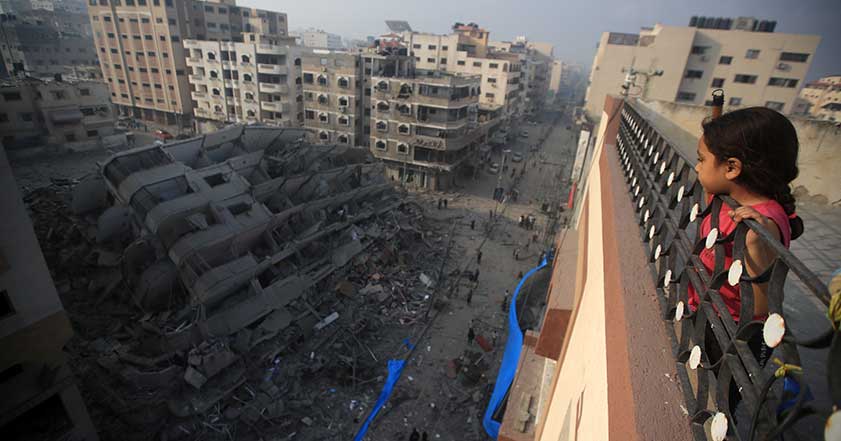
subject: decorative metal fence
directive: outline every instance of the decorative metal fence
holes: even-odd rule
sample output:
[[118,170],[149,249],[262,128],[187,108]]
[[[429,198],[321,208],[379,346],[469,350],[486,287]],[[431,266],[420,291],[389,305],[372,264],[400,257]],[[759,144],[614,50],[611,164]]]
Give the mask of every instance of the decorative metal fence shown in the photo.
[[[755,221],[749,220],[740,223],[730,235],[718,235],[720,209],[736,209],[740,205],[727,196],[715,196],[708,204],[694,170],[695,158],[688,157],[685,139],[671,139],[643,116],[636,103],[626,102],[622,109],[617,145],[619,156],[649,256],[663,318],[670,336],[694,437],[699,440],[768,440],[792,433],[792,425],[804,417],[820,418],[821,427],[830,415],[831,409],[817,409],[805,381],[798,348],[834,348],[827,357],[829,377],[819,379],[828,388],[837,410],[841,372],[829,360],[838,359],[841,339],[826,314],[814,317],[824,331],[817,335],[802,335],[800,330],[787,327],[783,305],[786,278],[791,274],[802,282],[806,292],[828,307],[830,298],[827,287],[787,249]],[[744,269],[745,241],[748,228],[778,253],[772,265],[761,274],[750,277]],[[733,319],[718,289],[726,284],[739,285],[741,298],[740,322]],[[766,283],[769,317],[763,320],[754,320],[754,283]],[[776,372],[763,368],[754,353],[761,339],[774,350],[770,363],[780,364]],[[699,255],[705,248],[714,252],[715,264],[711,275],[705,268]],[[711,233],[706,237],[699,237],[701,220],[711,214]],[[688,305],[690,286],[698,293],[699,305],[694,312]],[[725,246],[732,244],[732,264],[725,269]]]

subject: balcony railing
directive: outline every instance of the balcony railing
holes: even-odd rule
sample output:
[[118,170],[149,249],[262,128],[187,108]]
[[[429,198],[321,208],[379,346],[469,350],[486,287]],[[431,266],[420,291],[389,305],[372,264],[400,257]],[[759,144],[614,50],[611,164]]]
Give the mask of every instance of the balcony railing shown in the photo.
[[283,75],[288,73],[288,69],[285,65],[267,64],[258,64],[257,69],[259,73]]
[[289,92],[289,88],[287,84],[277,84],[273,83],[259,82],[259,88],[261,92],[288,94]]
[[[827,287],[793,254],[756,222],[749,220],[740,223],[733,233],[725,237],[699,235],[701,219],[710,214],[713,230],[717,231],[720,210],[737,208],[739,204],[727,196],[715,196],[708,205],[694,169],[693,145],[650,117],[635,104],[626,104],[622,112],[617,144],[619,156],[639,223],[657,288],[657,297],[675,357],[694,437],[698,440],[707,440],[704,425],[712,418],[713,432],[722,428],[728,440],[756,439],[775,439],[792,431],[792,425],[805,417],[821,418],[821,428],[831,411],[816,407],[805,378],[815,374],[808,365],[802,365],[798,348],[835,348],[828,358],[839,357],[841,338],[825,314],[807,318],[823,332],[812,336],[786,317],[783,307],[787,275],[792,274],[803,288],[804,296],[811,297],[824,307],[829,305],[830,297]],[[741,298],[740,318],[754,317],[753,283],[767,283],[769,317],[765,320],[734,320],[718,291],[724,284],[739,285]],[[753,230],[763,242],[778,254],[773,264],[761,274],[750,278],[744,270],[745,240],[748,230]],[[777,379],[773,371],[763,370],[747,343],[762,338],[775,349],[773,356],[787,367],[776,371],[783,377],[785,393],[770,387]],[[827,388],[836,402],[841,394],[841,369],[829,363]],[[706,248],[714,252],[716,264],[711,276],[698,256]],[[690,286],[698,293],[700,304],[695,312],[688,307],[688,290]],[[748,411],[736,421],[730,410],[737,399]],[[733,265],[724,267],[725,244],[732,244]],[[717,345],[723,356],[707,350]],[[827,378],[817,378],[818,384],[824,385]]]

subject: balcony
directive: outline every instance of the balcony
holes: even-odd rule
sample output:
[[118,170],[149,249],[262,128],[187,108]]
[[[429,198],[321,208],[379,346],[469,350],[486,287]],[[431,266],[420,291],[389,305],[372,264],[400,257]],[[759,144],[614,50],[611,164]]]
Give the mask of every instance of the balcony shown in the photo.
[[278,93],[284,95],[289,94],[289,87],[287,84],[275,83],[259,82],[259,89],[261,92],[272,93]]
[[269,64],[258,64],[257,67],[258,73],[284,75],[288,74],[288,69],[285,65]]
[[[826,316],[830,294],[824,282],[838,264],[827,259],[800,260],[799,253],[812,257],[810,240],[787,249],[757,222],[746,220],[728,236],[701,236],[699,225],[706,215],[718,220],[721,212],[739,205],[726,195],[707,199],[695,173],[697,137],[675,125],[670,117],[639,101],[608,97],[593,147],[575,159],[568,213],[572,220],[551,248],[557,257],[546,266],[549,290],[540,329],[524,336],[522,345],[503,357],[520,361],[513,378],[498,378],[494,395],[509,393],[498,439],[564,440],[569,427],[591,439],[638,439],[707,440],[711,423],[726,440],[774,439],[779,432],[787,439],[821,439],[829,412],[831,387],[841,373],[831,365],[833,337],[838,344],[838,334]],[[753,316],[755,279],[742,264],[749,230],[777,255],[766,271],[769,318],[735,321],[719,291],[721,286],[740,286],[741,316]],[[770,361],[763,367],[748,345],[764,339],[787,369],[777,371],[778,365]],[[679,111],[665,105],[661,111],[680,116],[693,129],[710,110],[689,105]],[[704,249],[714,254],[716,262],[711,276],[698,256]],[[689,286],[702,295],[695,311],[688,306]],[[727,268],[721,254],[730,246],[736,263]],[[780,397],[784,380],[788,391],[796,385],[800,393]],[[801,153],[814,151],[815,146],[801,140]],[[488,415],[492,415],[501,401],[493,399]],[[599,397],[590,391],[598,387],[609,392]],[[730,412],[738,398],[737,418]],[[497,422],[486,416],[485,428]],[[558,421],[580,421],[568,427]],[[780,403],[786,402],[786,411],[779,412]]]
[[194,83],[196,83],[204,81],[206,77],[202,75],[188,75],[188,81]]
[[193,91],[192,90],[191,95],[193,98],[194,99],[203,99],[207,98],[207,93],[205,92],[197,91]]
[[261,109],[265,110],[277,112],[281,112],[285,113],[290,111],[291,107],[290,103],[284,102],[273,102],[261,101]]

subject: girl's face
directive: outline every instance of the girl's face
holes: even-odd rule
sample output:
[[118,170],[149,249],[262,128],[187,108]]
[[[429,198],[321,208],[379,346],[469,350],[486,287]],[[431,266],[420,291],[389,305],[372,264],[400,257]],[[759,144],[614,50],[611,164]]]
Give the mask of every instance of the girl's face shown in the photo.
[[728,194],[731,186],[731,177],[732,171],[726,161],[719,161],[709,150],[706,144],[703,136],[700,136],[698,144],[698,161],[695,168],[699,181],[707,194]]

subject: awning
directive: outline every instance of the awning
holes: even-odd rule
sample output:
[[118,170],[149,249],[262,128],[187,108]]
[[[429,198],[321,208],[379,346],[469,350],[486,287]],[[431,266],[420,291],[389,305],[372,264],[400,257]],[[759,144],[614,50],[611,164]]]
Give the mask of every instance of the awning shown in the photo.
[[83,115],[79,109],[67,109],[65,110],[59,110],[51,112],[50,117],[53,122],[59,124],[69,123],[81,121],[83,119]]

